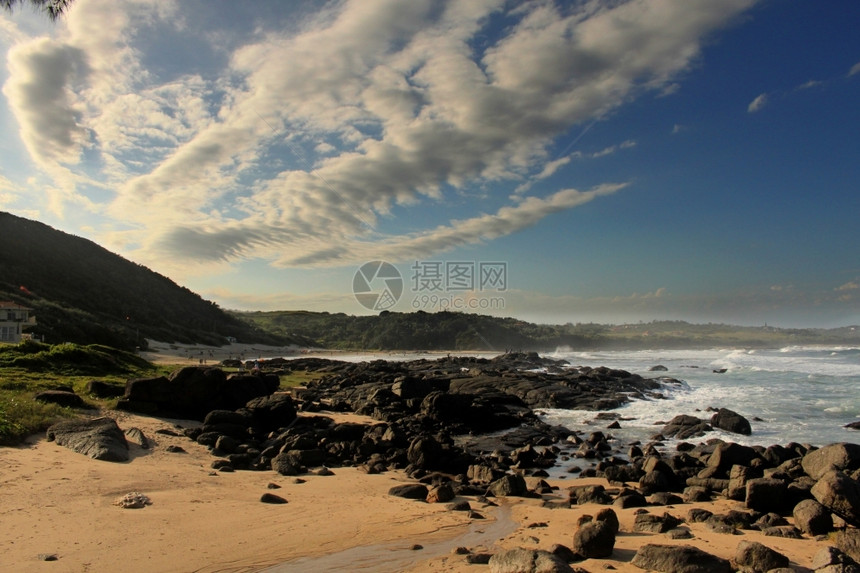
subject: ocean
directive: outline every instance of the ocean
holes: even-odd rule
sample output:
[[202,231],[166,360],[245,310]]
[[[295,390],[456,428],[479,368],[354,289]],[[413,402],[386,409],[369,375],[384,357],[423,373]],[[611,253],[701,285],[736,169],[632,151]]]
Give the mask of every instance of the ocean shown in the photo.
[[[636,400],[612,412],[622,415],[621,429],[607,430],[608,420],[595,420],[595,412],[557,409],[542,410],[541,415],[545,421],[582,432],[602,431],[622,442],[640,441],[646,444],[674,415],[685,414],[707,419],[713,414],[707,408],[728,408],[746,417],[751,422],[752,434],[748,436],[716,431],[691,441],[695,442],[713,437],[748,445],[768,445],[794,442],[819,446],[837,442],[860,442],[860,430],[845,429],[846,424],[860,420],[860,348],[804,346],[791,346],[778,349],[655,350],[579,352],[562,348],[545,356],[568,360],[572,365],[603,366],[622,369],[650,378],[667,377],[682,381],[681,385],[667,385],[663,393],[666,399]],[[649,371],[656,364],[668,369],[662,372]],[[674,444],[670,440],[665,446],[670,449]]]
[[[777,349],[731,349],[685,350],[681,349],[647,350],[578,351],[562,348],[542,356],[567,360],[573,366],[609,367],[623,369],[647,378],[673,378],[682,384],[667,384],[662,391],[665,399],[636,400],[612,412],[622,416],[620,429],[607,430],[610,421],[596,419],[597,411],[544,409],[539,412],[544,421],[584,433],[600,430],[612,436],[615,445],[622,446],[635,441],[648,443],[674,415],[685,414],[707,419],[713,415],[706,408],[727,408],[745,416],[752,424],[751,436],[715,431],[691,442],[716,438],[748,445],[783,445],[794,442],[819,446],[837,442],[860,442],[860,430],[845,429],[846,424],[860,420],[860,347],[789,346]],[[442,353],[390,352],[386,353],[351,353],[319,356],[351,361],[435,359]],[[485,352],[455,353],[490,358],[499,353]],[[666,371],[649,371],[655,364],[667,367]],[[664,449],[674,449],[675,441],[667,440]]]

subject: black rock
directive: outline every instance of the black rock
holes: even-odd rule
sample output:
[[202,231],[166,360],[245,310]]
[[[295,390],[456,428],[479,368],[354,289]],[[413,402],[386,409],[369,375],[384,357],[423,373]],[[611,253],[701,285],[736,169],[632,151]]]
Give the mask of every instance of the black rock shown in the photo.
[[120,462],[129,460],[128,444],[122,431],[112,418],[98,418],[87,420],[70,420],[57,423],[47,429],[47,441],[55,441],[59,444],[97,460]]
[[403,484],[405,485],[395,486],[390,489],[389,490],[388,494],[394,496],[409,499],[426,500],[429,490],[424,484]]
[[720,408],[717,413],[713,415],[710,422],[712,426],[729,432],[746,435],[751,435],[751,426],[748,420],[741,415],[731,410]]
[[735,564],[745,571],[769,571],[775,569],[789,566],[789,559],[784,555],[758,542],[742,540],[737,546],[736,555],[734,559]]
[[268,492],[261,495],[260,501],[264,503],[271,504],[285,504],[289,502],[286,499],[280,496]]
[[81,397],[71,391],[57,390],[46,390],[35,394],[34,399],[39,402],[56,404],[63,407],[78,408],[82,408],[87,406]]
[[642,569],[668,573],[682,572],[689,573],[731,573],[732,569],[731,564],[726,560],[705,552],[695,547],[683,545],[668,545],[648,544],[641,547],[633,557],[632,564]]

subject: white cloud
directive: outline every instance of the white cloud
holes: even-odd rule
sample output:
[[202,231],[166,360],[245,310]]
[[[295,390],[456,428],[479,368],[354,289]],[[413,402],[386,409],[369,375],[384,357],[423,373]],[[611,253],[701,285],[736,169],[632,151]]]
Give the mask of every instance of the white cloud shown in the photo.
[[[163,79],[147,67],[135,41],[149,29],[189,31],[196,22],[181,15],[182,4],[141,0],[120,6],[106,0],[78,0],[67,18],[67,29],[58,40],[39,39],[19,47],[6,91],[34,159],[70,168],[88,151],[100,157],[101,177],[117,194],[108,205],[92,206],[134,226],[131,231],[111,233],[117,244],[138,245],[135,260],[187,268],[187,261],[220,261],[259,256],[280,265],[345,265],[376,251],[393,259],[420,256],[506,235],[539,222],[544,217],[621,188],[610,184],[587,191],[559,190],[543,198],[522,196],[529,184],[514,193],[509,204],[484,215],[480,202],[489,184],[546,179],[571,159],[567,152],[553,158],[550,145],[561,135],[596,121],[645,92],[666,93],[677,89],[676,76],[695,65],[704,39],[753,4],[755,0],[637,0],[581,3],[562,7],[548,2],[524,3],[511,9],[505,1],[351,0],[335,3],[288,31],[260,31],[230,55],[228,67],[206,76],[195,74]],[[402,236],[384,236],[375,227],[397,205],[416,210],[425,201],[442,201],[456,191],[472,210],[462,220],[428,224]],[[507,10],[509,28],[488,29],[491,15]],[[78,182],[64,172],[61,199]],[[594,154],[599,157],[636,144],[630,140]]]
[[795,89],[802,90],[809,89],[820,86],[824,83],[818,80],[810,80],[800,85]]
[[849,76],[849,77],[857,74],[860,73],[860,62],[858,62],[851,67],[847,75]]
[[87,74],[88,68],[84,52],[71,46],[57,43],[46,38],[40,38],[30,42],[17,45],[10,50],[8,58],[10,78],[2,89],[21,127],[20,136],[32,158],[44,166],[56,163],[77,163],[87,138],[87,131],[80,123],[82,111],[72,88]]
[[750,113],[754,113],[760,111],[768,102],[768,96],[766,93],[762,93],[753,100],[749,105],[747,111]]

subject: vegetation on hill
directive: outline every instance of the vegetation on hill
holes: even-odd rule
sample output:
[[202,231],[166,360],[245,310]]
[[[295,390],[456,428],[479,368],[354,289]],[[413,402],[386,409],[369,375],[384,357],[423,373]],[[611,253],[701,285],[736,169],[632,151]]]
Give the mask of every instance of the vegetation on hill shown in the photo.
[[106,345],[127,349],[144,346],[146,338],[162,341],[222,345],[232,336],[242,342],[269,344],[286,344],[290,342],[258,330],[225,312],[216,305],[161,275],[112,253],[88,240],[61,232],[40,223],[0,212],[0,300],[9,300],[32,309],[38,323],[28,331],[50,343],[69,342]]
[[849,327],[838,329],[781,329],[770,327],[745,327],[720,324],[692,324],[681,321],[663,321],[619,326],[584,323],[557,325],[541,325],[510,318],[452,312],[427,313],[422,311],[411,313],[383,312],[375,316],[352,316],[341,313],[294,311],[275,311],[271,312],[233,312],[236,316],[266,331],[290,337],[307,339],[319,347],[350,350],[478,350],[488,351],[525,350],[551,351],[564,346],[576,349],[613,348],[699,348],[732,346],[771,347],[792,344],[860,344],[860,330]]

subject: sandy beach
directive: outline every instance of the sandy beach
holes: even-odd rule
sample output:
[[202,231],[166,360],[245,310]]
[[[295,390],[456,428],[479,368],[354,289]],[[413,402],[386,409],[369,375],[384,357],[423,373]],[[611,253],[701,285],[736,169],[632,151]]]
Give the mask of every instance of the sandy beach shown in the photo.
[[[151,418],[120,412],[108,412],[124,430],[137,426],[153,442],[147,450],[130,441],[131,460],[124,463],[98,462],[35,435],[20,447],[0,449],[0,542],[3,548],[1,571],[100,572],[116,571],[205,572],[356,570],[368,571],[461,572],[487,570],[486,566],[469,564],[453,550],[462,545],[477,553],[516,547],[548,549],[555,543],[571,546],[578,517],[598,512],[604,506],[590,505],[553,509],[545,503],[567,499],[567,488],[582,483],[607,483],[603,480],[550,479],[558,491],[541,499],[513,498],[497,499],[500,507],[488,507],[472,497],[466,499],[486,520],[470,519],[467,512],[449,510],[447,505],[413,501],[387,495],[390,487],[413,481],[398,471],[369,476],[354,468],[333,468],[334,476],[305,475],[299,480],[269,472],[216,472],[209,467],[213,459],[207,449],[184,437],[156,433],[197,422]],[[611,559],[587,560],[574,565],[588,571],[603,571],[610,565],[618,571],[642,571],[629,563],[638,547],[646,543],[691,544],[720,557],[732,558],[740,540],[756,540],[788,556],[796,570],[805,571],[824,542],[767,537],[756,531],[744,531],[739,535],[716,534],[701,524],[687,524],[694,538],[674,541],[664,534],[631,533],[636,509],[616,510],[622,527]],[[718,513],[743,507],[735,501],[650,507],[649,511],[685,517],[692,507],[706,507]],[[131,491],[145,494],[153,503],[140,509],[123,509],[114,502]],[[268,491],[288,500],[284,505],[261,504],[260,497]],[[167,446],[180,446],[186,453],[171,453]],[[43,561],[45,555],[57,556],[55,561]]]

